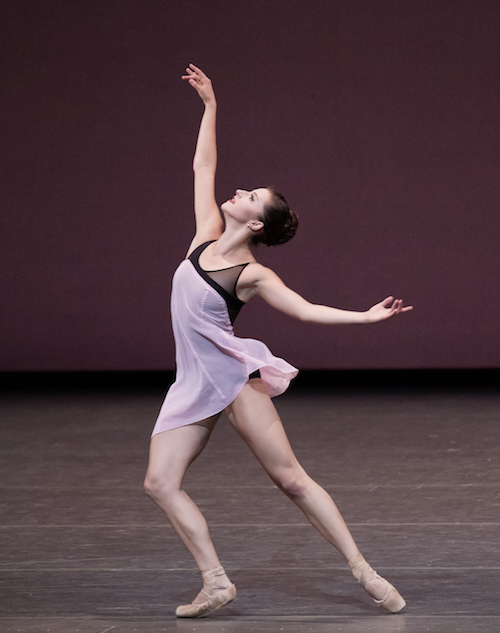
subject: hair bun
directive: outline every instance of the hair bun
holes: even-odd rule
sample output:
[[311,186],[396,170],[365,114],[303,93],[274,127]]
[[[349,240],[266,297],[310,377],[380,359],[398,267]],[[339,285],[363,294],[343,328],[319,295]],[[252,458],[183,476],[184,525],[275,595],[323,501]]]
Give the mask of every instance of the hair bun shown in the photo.
[[267,188],[272,195],[272,199],[270,203],[265,205],[262,220],[264,225],[262,230],[253,237],[253,244],[263,243],[269,246],[280,245],[286,243],[294,236],[298,226],[298,217],[296,213],[290,210],[285,198],[272,187]]
[[284,227],[284,231],[280,238],[275,243],[275,245],[279,245],[283,244],[287,242],[294,237],[295,234],[298,227],[298,218],[297,214],[293,211],[289,209],[289,218],[286,222]]

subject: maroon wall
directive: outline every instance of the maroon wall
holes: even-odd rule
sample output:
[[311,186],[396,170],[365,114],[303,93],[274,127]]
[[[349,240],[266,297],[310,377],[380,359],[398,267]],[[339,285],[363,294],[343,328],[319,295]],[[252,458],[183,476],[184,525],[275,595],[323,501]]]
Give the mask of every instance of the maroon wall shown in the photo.
[[210,0],[88,0],[80,3],[63,0],[3,0],[0,17],[2,65],[1,242],[2,290],[0,370],[152,369],[173,368],[173,345],[168,317],[168,293],[172,274],[193,233],[191,161],[202,107],[194,92],[179,78],[187,62],[196,62],[213,78],[219,100],[219,202],[226,200],[236,188],[276,184],[300,215],[301,227],[292,243],[276,249],[259,249],[259,257],[309,300],[362,310],[392,292],[415,305],[414,313],[376,326],[329,328],[298,323],[255,300],[241,313],[236,333],[261,338],[277,353],[302,368],[491,367],[500,365],[498,256],[499,216],[499,2],[473,0],[327,0],[313,3],[281,0],[242,2]]

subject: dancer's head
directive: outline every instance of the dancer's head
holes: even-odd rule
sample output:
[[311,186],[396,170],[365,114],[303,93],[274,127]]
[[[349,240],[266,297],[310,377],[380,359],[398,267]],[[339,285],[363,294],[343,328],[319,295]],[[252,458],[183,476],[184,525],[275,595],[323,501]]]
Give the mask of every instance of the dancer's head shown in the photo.
[[283,195],[279,193],[272,187],[268,187],[267,190],[270,194],[270,198],[268,202],[264,204],[264,209],[261,218],[263,225],[262,229],[254,234],[252,241],[253,244],[257,244],[262,243],[268,246],[278,245],[286,243],[294,236],[298,226],[298,216],[289,207]]
[[249,191],[238,189],[232,199],[224,203],[221,207],[227,222],[228,218],[232,218],[239,224],[245,224],[249,231],[249,239],[251,244],[263,243],[269,246],[282,244],[290,240],[294,235],[298,225],[298,219],[295,213],[290,210],[284,197],[272,187],[260,188]]

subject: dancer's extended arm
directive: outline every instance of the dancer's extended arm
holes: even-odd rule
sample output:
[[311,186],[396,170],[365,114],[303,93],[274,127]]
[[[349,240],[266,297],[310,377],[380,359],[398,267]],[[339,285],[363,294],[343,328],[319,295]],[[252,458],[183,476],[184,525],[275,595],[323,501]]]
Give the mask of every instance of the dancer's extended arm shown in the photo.
[[198,68],[194,64],[190,64],[182,78],[187,81],[197,91],[205,106],[205,110],[201,121],[193,164],[194,176],[194,202],[196,225],[196,234],[189,251],[205,241],[218,239],[222,233],[223,223],[215,198],[215,177],[217,161],[216,136],[216,116],[217,104],[211,80]]
[[351,311],[310,303],[300,295],[286,286],[280,278],[271,270],[259,264],[252,264],[245,269],[241,276],[241,287],[245,294],[245,299],[249,299],[253,295],[259,295],[271,306],[293,317],[305,322],[325,324],[360,324],[373,323],[387,319],[397,314],[412,310],[412,306],[403,306],[403,301],[390,296],[366,311]]

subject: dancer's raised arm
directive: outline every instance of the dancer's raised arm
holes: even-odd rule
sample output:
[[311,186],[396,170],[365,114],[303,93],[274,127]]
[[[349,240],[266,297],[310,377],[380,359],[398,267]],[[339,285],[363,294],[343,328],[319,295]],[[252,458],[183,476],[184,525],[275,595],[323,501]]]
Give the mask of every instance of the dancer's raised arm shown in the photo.
[[215,198],[215,176],[217,161],[216,136],[216,116],[217,104],[211,80],[198,68],[194,64],[190,64],[182,78],[187,81],[197,91],[205,106],[205,110],[201,121],[193,164],[194,176],[194,202],[196,225],[196,233],[189,252],[205,241],[218,239],[222,233],[223,223]]

